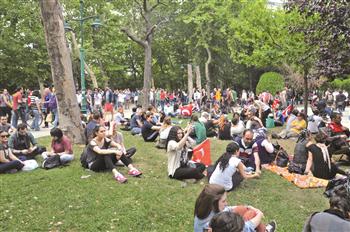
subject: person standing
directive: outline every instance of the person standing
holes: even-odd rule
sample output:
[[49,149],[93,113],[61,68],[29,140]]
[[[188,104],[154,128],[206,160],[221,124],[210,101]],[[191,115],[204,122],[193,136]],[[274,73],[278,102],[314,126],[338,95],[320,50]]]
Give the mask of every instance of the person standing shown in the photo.
[[39,123],[41,111],[40,100],[40,94],[38,90],[34,90],[31,96],[30,95],[30,100],[31,102],[30,107],[34,115],[34,119],[31,126],[31,129],[33,129],[36,131],[40,131],[40,127]]
[[1,95],[0,93],[0,116],[7,116],[8,123],[11,123],[11,115],[12,117],[11,109],[12,111],[11,97],[8,92],[7,89],[4,89],[2,93]]
[[22,97],[23,99],[23,87],[18,87],[13,97],[13,105],[12,110],[13,108],[12,123],[13,127],[17,128],[18,120],[20,117],[22,121],[22,123],[26,123],[24,111],[24,103]]

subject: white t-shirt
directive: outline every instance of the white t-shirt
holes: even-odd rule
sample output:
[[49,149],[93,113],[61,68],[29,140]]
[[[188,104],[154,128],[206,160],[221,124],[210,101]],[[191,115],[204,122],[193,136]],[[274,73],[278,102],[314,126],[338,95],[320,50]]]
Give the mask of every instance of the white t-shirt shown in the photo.
[[309,119],[308,121],[308,125],[307,129],[312,133],[316,133],[320,131],[319,130],[318,127],[321,121],[322,121],[322,117],[316,115],[312,115]]
[[98,93],[94,95],[94,102],[95,106],[99,106],[102,105],[102,95],[99,93]]
[[197,91],[195,92],[193,98],[194,96],[194,100],[200,100],[201,98],[201,93]]
[[220,163],[218,164],[210,178],[209,184],[218,184],[224,187],[226,191],[227,191],[231,190],[233,185],[232,181],[232,177],[238,169],[238,166],[241,161],[239,158],[232,156],[229,161],[229,163],[227,167],[226,167],[223,172],[220,167]]
[[173,126],[168,126],[167,128],[163,129],[161,129],[159,135],[160,139],[162,139],[166,140],[168,137],[170,130],[172,127]]

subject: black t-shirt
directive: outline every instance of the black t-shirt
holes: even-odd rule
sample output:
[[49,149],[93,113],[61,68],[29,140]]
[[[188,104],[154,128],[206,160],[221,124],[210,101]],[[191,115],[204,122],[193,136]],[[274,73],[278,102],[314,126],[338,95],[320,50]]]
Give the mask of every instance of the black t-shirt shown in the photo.
[[331,164],[331,169],[329,169],[328,162],[328,160],[324,160],[323,153],[321,149],[321,148],[314,144],[311,145],[307,147],[308,151],[309,151],[312,153],[313,161],[312,169],[312,173],[315,177],[325,179],[330,179],[334,178],[335,174],[336,174]]
[[154,129],[153,131],[152,128],[154,125],[147,121],[145,121],[141,129],[141,133],[144,139],[146,139],[154,133]]
[[232,139],[230,130],[231,128],[231,124],[229,121],[228,123],[224,123],[226,124],[222,127],[224,128],[219,128],[219,139],[222,140],[230,140]]

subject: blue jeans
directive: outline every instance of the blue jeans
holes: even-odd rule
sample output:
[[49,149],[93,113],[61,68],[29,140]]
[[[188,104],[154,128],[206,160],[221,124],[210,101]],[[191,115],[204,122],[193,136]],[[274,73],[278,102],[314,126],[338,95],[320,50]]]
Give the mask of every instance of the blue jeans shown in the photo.
[[56,127],[58,126],[59,117],[58,119],[58,112],[57,108],[55,109],[51,109],[51,113],[52,112],[54,116],[54,119],[53,126]]
[[135,127],[131,129],[131,134],[134,135],[142,133],[141,132],[141,128],[137,127]]
[[32,123],[31,128],[37,131],[41,130],[40,129],[39,121],[40,117],[39,117],[40,115],[38,110],[33,110],[34,118],[34,119]]

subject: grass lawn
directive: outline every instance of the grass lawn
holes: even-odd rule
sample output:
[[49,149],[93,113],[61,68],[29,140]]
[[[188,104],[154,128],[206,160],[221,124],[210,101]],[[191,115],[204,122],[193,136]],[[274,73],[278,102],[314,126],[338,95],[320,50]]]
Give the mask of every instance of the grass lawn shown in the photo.
[[[134,164],[144,173],[142,178],[128,178],[128,184],[120,184],[115,181],[110,173],[95,173],[81,169],[79,157],[83,147],[75,146],[76,159],[70,166],[49,170],[38,169],[31,172],[0,176],[0,231],[193,231],[193,213],[195,200],[208,180],[204,180],[196,184],[188,184],[185,188],[180,181],[172,180],[167,177],[167,157],[165,151],[156,149],[152,143],[144,143],[140,136],[132,136],[124,132],[127,147],[136,146],[138,150],[134,158]],[[301,231],[307,216],[313,212],[325,209],[328,205],[327,199],[322,196],[323,189],[314,189],[302,190],[289,183],[280,177],[267,171],[263,171],[262,178],[243,182],[239,188],[227,196],[230,205],[244,204],[251,205],[262,210],[265,216],[265,222],[275,219],[278,224],[278,231],[294,232]],[[212,159],[215,160],[224,150],[228,142],[212,139]],[[50,138],[41,138],[38,142],[48,146]],[[122,173],[127,174],[126,168],[118,168]],[[292,147],[291,143],[286,143],[282,146]],[[82,180],[83,175],[91,176]]]

